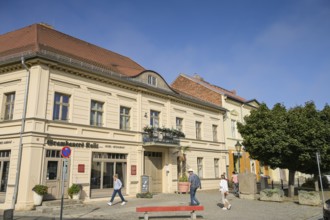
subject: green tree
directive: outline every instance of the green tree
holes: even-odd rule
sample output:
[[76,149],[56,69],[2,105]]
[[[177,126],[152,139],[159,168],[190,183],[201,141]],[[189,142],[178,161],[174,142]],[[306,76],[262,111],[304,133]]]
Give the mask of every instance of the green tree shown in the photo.
[[303,106],[298,106],[288,110],[281,104],[276,104],[273,109],[269,109],[266,104],[262,104],[258,109],[252,111],[250,115],[245,117],[245,124],[238,123],[238,129],[244,139],[243,144],[245,147],[246,151],[250,153],[251,158],[256,159],[268,165],[272,168],[281,168],[289,170],[289,186],[290,184],[289,196],[293,196],[292,187],[294,184],[294,177],[296,171],[317,175],[316,152],[320,152],[322,163],[322,170],[329,169],[329,150],[330,140],[329,136],[330,126],[330,109],[328,105],[321,111],[317,110],[313,102],[308,102]]

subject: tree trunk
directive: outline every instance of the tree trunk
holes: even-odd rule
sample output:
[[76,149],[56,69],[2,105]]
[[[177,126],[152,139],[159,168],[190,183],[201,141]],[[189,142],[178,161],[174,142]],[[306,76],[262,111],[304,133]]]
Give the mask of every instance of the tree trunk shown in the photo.
[[288,193],[288,197],[292,197],[291,198],[294,196],[294,192],[295,176],[295,172],[297,172],[293,170],[289,170],[289,180]]

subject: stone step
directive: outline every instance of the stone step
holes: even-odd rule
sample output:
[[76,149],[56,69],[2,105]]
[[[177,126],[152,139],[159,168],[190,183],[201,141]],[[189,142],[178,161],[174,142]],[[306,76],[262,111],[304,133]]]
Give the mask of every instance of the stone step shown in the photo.
[[[61,207],[61,200],[55,200],[51,201],[43,201],[42,206],[38,206],[36,207],[36,211],[43,213],[52,213],[50,212],[60,211]],[[63,203],[63,210],[72,209],[74,209],[80,207],[84,207],[85,205],[82,201],[78,200],[64,200]]]

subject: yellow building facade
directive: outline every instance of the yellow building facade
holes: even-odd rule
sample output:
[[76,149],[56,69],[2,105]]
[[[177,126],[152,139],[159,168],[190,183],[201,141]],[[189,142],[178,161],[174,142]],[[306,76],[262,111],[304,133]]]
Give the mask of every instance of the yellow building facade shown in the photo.
[[[65,184],[65,198],[67,198],[67,188],[74,183],[82,184],[82,199],[86,201],[107,198],[111,195],[113,188],[113,175],[118,174],[124,185],[124,193],[130,197],[142,191],[142,176],[149,176],[148,191],[156,193],[173,193],[177,191],[178,179],[178,147],[189,146],[187,154],[187,168],[192,168],[201,178],[203,189],[217,189],[220,175],[227,170],[228,151],[225,145],[224,122],[225,108],[195,99],[190,96],[174,91],[158,73],[143,68],[127,58],[61,33],[43,25],[37,24],[0,36],[0,111],[1,115],[0,128],[0,183],[0,209],[12,208],[19,209],[33,209],[33,187],[38,184],[48,185],[48,193],[43,200],[61,199],[61,181]],[[152,139],[148,139],[143,129],[148,126],[179,130],[186,135],[180,138],[166,137],[165,133],[155,131]],[[61,151],[65,147],[72,149],[69,158],[64,158]],[[63,175],[63,163],[68,163],[67,173]],[[108,69],[107,63],[111,63]]]

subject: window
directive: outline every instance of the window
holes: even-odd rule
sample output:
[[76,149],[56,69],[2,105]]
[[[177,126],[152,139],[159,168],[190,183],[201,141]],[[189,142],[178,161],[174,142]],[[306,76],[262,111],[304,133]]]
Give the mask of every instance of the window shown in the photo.
[[218,126],[216,125],[212,125],[213,139],[213,141],[217,142],[218,141],[217,134],[217,130]]
[[156,86],[157,84],[157,78],[155,76],[149,75],[148,76],[148,84],[151,85]]
[[124,107],[121,106],[120,109],[120,129],[126,130],[130,130],[130,108]]
[[235,138],[236,138],[236,121],[235,120],[231,120],[231,127],[232,137]]
[[53,120],[57,120],[68,121],[69,102],[70,96],[58,93],[55,93],[54,105]]
[[201,122],[196,121],[195,123],[196,131],[196,139],[201,139]]
[[219,178],[219,160],[220,159],[216,158],[214,160],[214,166],[215,178]]
[[5,107],[4,116],[4,120],[12,120],[13,118],[14,107],[15,97],[15,93],[13,92],[14,93],[9,93],[5,94]]
[[93,100],[91,102],[91,108],[90,121],[90,125],[95,126],[99,126],[99,127],[103,125],[103,103]]
[[158,128],[159,126],[159,118],[160,112],[151,110],[150,113],[150,124],[153,128],[154,127]]
[[178,117],[176,117],[176,128],[177,130],[182,131],[182,125],[183,119]]
[[203,158],[198,157],[197,160],[197,174],[201,179],[203,176]]

